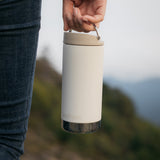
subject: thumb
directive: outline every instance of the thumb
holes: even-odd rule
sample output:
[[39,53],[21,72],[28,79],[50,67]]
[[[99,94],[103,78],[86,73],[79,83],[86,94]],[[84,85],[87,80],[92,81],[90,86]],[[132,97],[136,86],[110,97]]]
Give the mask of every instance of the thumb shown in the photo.
[[92,16],[88,15],[84,15],[83,17],[82,15],[82,20],[85,21],[87,21],[91,23],[98,23],[102,21],[103,21],[104,17],[103,15],[96,15]]

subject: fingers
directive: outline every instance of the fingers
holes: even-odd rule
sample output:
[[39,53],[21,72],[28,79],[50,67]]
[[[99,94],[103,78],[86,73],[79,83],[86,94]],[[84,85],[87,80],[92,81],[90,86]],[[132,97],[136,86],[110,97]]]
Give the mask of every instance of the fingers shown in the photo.
[[[101,1],[97,1],[97,3],[96,8],[94,5],[91,11],[93,11],[94,8],[95,10],[93,14],[89,15],[88,16],[87,11],[85,11],[87,13],[83,13],[84,11],[82,8],[83,7],[78,7],[82,4],[83,1],[79,0],[63,0],[63,12],[64,30],[66,31],[70,29],[77,30],[75,31],[82,32],[87,32],[94,31],[95,29],[93,25],[94,23],[99,29],[99,25],[101,21],[103,21],[105,13],[106,1],[106,0]],[[81,12],[82,10],[83,15],[82,17]],[[85,5],[88,6],[86,3]],[[84,9],[85,7],[83,5]],[[74,6],[76,7],[73,7]],[[81,8],[81,11],[80,10]]]
[[69,27],[67,23],[66,19],[64,19],[64,31],[68,31],[69,29]]
[[68,18],[69,20],[72,19],[73,9],[73,1],[69,0],[63,0],[63,16],[64,28],[63,26],[64,31],[69,31],[67,30],[71,29],[68,24]]
[[64,31],[69,31],[67,30],[72,29],[79,32],[89,32],[95,30],[93,24],[89,23],[87,19],[87,22],[86,20],[82,20],[82,16],[80,11],[79,8],[75,7],[71,9],[70,7],[70,10],[65,10],[64,8],[63,13],[64,29]]
[[90,15],[84,15],[82,18],[82,20],[87,20],[91,23],[98,24],[105,19],[104,18],[104,17],[106,9],[106,4],[107,0],[105,0],[101,1],[103,0],[99,1],[101,3],[95,7],[97,7],[95,13],[96,14]]
[[89,32],[94,30],[94,29],[93,25],[88,22],[82,20],[82,16],[80,11],[79,8],[76,7],[72,10],[74,10],[73,13],[73,18],[74,26],[72,26],[74,30],[76,30],[80,32]]
[[104,18],[103,15],[96,15],[92,16],[88,15],[84,15],[82,18],[82,20],[85,20],[90,22],[91,23],[95,23],[93,24],[98,23],[102,21],[103,21]]
[[73,11],[73,22],[74,26],[72,26],[73,28],[80,32],[82,31],[81,27],[83,22],[82,22],[81,18],[81,14],[78,8],[74,8]]

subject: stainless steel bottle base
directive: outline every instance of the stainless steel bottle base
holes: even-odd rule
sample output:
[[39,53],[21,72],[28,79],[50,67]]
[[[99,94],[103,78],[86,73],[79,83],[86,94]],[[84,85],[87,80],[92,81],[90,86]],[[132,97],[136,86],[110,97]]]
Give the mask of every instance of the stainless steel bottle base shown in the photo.
[[61,126],[65,131],[73,133],[90,133],[94,132],[100,128],[101,126],[101,121],[96,122],[92,123],[74,123],[62,120],[61,121]]

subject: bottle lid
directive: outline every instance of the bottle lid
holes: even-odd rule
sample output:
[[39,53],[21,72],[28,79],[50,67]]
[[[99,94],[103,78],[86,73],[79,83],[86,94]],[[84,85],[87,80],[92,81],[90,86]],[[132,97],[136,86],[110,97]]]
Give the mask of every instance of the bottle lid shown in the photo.
[[82,33],[65,32],[64,32],[64,38],[63,40],[64,44],[74,45],[87,46],[103,46],[104,44],[104,42],[100,40],[98,40],[96,36]]

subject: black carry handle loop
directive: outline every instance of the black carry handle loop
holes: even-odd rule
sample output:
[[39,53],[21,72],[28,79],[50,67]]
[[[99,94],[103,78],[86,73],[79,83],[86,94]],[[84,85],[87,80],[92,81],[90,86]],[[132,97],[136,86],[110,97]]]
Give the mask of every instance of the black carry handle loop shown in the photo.
[[[93,24],[94,27],[97,35],[97,39],[100,40],[100,38],[97,28],[95,24]],[[69,32],[72,32],[72,29],[70,29]]]

